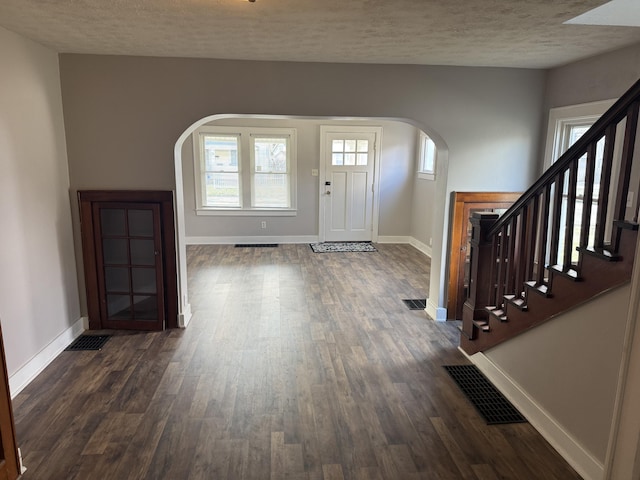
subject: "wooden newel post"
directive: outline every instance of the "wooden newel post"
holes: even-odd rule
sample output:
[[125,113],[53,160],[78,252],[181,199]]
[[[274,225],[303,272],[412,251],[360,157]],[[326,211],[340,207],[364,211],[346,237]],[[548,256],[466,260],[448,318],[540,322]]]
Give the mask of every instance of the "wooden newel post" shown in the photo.
[[488,318],[488,314],[485,309],[488,304],[493,283],[491,279],[493,263],[492,256],[492,239],[487,237],[487,233],[497,220],[499,215],[494,213],[482,212],[473,212],[470,218],[472,227],[470,261],[470,270],[468,296],[463,306],[463,321],[462,332],[470,339],[475,339],[477,329],[474,325],[474,320],[484,320]]

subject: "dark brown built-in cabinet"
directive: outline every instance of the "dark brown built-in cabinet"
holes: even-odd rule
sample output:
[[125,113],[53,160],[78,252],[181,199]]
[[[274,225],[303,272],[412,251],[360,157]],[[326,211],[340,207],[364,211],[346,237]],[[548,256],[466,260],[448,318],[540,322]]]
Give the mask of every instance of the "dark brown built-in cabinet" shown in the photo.
[[79,191],[79,198],[85,279],[90,329],[113,329],[158,330],[177,327],[177,297],[175,239],[173,193],[169,191]]

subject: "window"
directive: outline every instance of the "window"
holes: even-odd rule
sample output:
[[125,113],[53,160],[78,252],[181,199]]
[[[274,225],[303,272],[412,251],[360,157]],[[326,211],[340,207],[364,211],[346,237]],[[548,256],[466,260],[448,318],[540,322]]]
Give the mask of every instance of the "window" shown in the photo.
[[419,169],[418,174],[419,178],[431,180],[435,180],[436,154],[436,148],[435,144],[431,138],[423,132],[420,132],[419,143],[420,141],[419,150]]
[[[606,109],[610,107],[613,101],[605,101],[573,106],[550,109],[545,164],[547,168],[553,163],[581,137],[585,134]],[[578,162],[576,197],[574,208],[574,226],[572,236],[574,246],[571,259],[572,263],[577,263],[579,256],[577,249],[581,229],[586,172],[586,154]],[[596,143],[595,168],[594,177],[596,181],[594,185],[588,241],[589,246],[593,245],[595,233],[596,210],[600,192],[599,191],[604,149],[604,138]],[[560,224],[560,241],[563,242],[566,234],[565,228],[568,205],[568,176],[565,176],[562,194],[562,200]],[[606,222],[605,239],[610,238],[610,221]],[[614,160],[613,171],[614,179],[617,178],[618,160]],[[547,259],[550,264],[561,263],[561,258]],[[613,201],[612,196],[616,189],[611,189],[609,202]],[[616,154],[615,159],[620,159]]]
[[365,166],[368,164],[369,152],[369,140],[363,139],[334,139],[332,142],[332,165],[337,166]]
[[203,134],[201,138],[203,155],[203,168],[201,178],[203,182],[202,189],[203,205],[210,207],[241,207],[240,173],[238,161],[239,155],[239,135],[229,136]]
[[271,215],[295,215],[295,188],[296,142],[295,129],[238,127],[217,127],[205,126],[197,130],[194,135],[194,158],[197,206],[197,213],[205,215],[262,215],[267,211]]
[[252,151],[252,161],[252,206],[267,208],[287,208],[291,207],[289,183],[290,179],[290,172],[288,152],[288,137],[255,137],[251,136]]

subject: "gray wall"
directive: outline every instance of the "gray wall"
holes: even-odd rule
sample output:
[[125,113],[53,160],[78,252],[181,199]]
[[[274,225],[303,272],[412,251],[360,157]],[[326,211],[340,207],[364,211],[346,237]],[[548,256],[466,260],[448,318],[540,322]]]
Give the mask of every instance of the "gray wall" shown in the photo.
[[546,114],[550,108],[591,102],[599,100],[618,98],[636,82],[640,76],[640,43],[632,46],[569,64],[549,71],[547,77],[547,86],[544,103]]
[[[318,178],[311,175],[311,169],[319,169],[320,125],[373,126],[383,126],[380,157],[380,196],[379,234],[390,236],[409,236],[411,231],[413,178],[415,174],[415,154],[417,131],[413,126],[402,122],[382,120],[361,120],[337,121],[329,119],[237,119],[229,118],[208,123],[217,125],[297,128],[297,173],[298,211],[295,217],[243,216],[196,216],[195,207],[193,144],[191,137],[183,144],[182,153],[185,206],[186,237],[276,236],[316,236],[318,232],[319,192]],[[267,220],[267,229],[260,229],[260,223]]]
[[621,358],[630,288],[626,285],[602,297],[592,301],[486,352],[486,356],[513,380],[570,435],[600,462],[604,463],[612,418],[616,392],[617,376]]
[[[436,198],[436,184],[435,180],[422,179],[415,175],[413,182],[412,211],[411,232],[412,237],[428,247],[431,247],[433,234],[434,213],[434,208],[435,202],[441,200]],[[416,151],[414,156],[416,163],[414,167],[414,171],[419,170],[419,161],[418,156],[419,150],[420,132],[416,139]]]
[[433,246],[430,299],[443,307],[445,221],[448,192],[454,189],[479,190],[522,190],[532,183],[538,144],[544,79],[542,71],[517,69],[228,61],[196,59],[154,58],[63,54],[60,59],[71,188],[174,188],[174,145],[179,136],[199,119],[215,114],[265,114],[322,117],[379,117],[407,119],[430,134],[442,152],[448,152],[448,164],[440,164],[433,209]]
[[[0,232],[0,314],[6,352],[8,373],[11,377],[30,360],[50,345],[52,341],[79,320],[80,313],[68,188],[69,184],[57,54],[25,38],[0,28]],[[30,374],[23,374],[22,382],[27,381]]]

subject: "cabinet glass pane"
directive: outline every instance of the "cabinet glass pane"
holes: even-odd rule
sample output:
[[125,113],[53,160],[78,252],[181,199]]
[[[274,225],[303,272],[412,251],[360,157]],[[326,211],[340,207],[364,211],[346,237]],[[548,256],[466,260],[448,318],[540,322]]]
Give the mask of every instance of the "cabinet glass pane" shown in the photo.
[[130,239],[131,257],[131,265],[155,265],[155,249],[153,240],[134,239]]
[[132,272],[133,293],[156,293],[156,273],[155,268],[133,268]]
[[103,256],[105,264],[128,264],[127,245],[127,239],[115,239],[103,238]]
[[126,267],[105,267],[105,284],[107,292],[130,292],[129,279],[129,269]]
[[154,233],[153,224],[153,210],[128,210],[129,236],[135,236],[152,237]]
[[156,295],[150,296],[136,295],[132,298],[134,298],[134,311],[136,320],[155,320],[158,318],[157,299]]
[[130,295],[118,295],[112,294],[107,296],[107,314],[110,319],[130,319],[132,316],[130,300]]
[[114,209],[102,208],[100,211],[100,215],[102,235],[107,236],[122,236],[126,234],[125,219],[125,209]]

